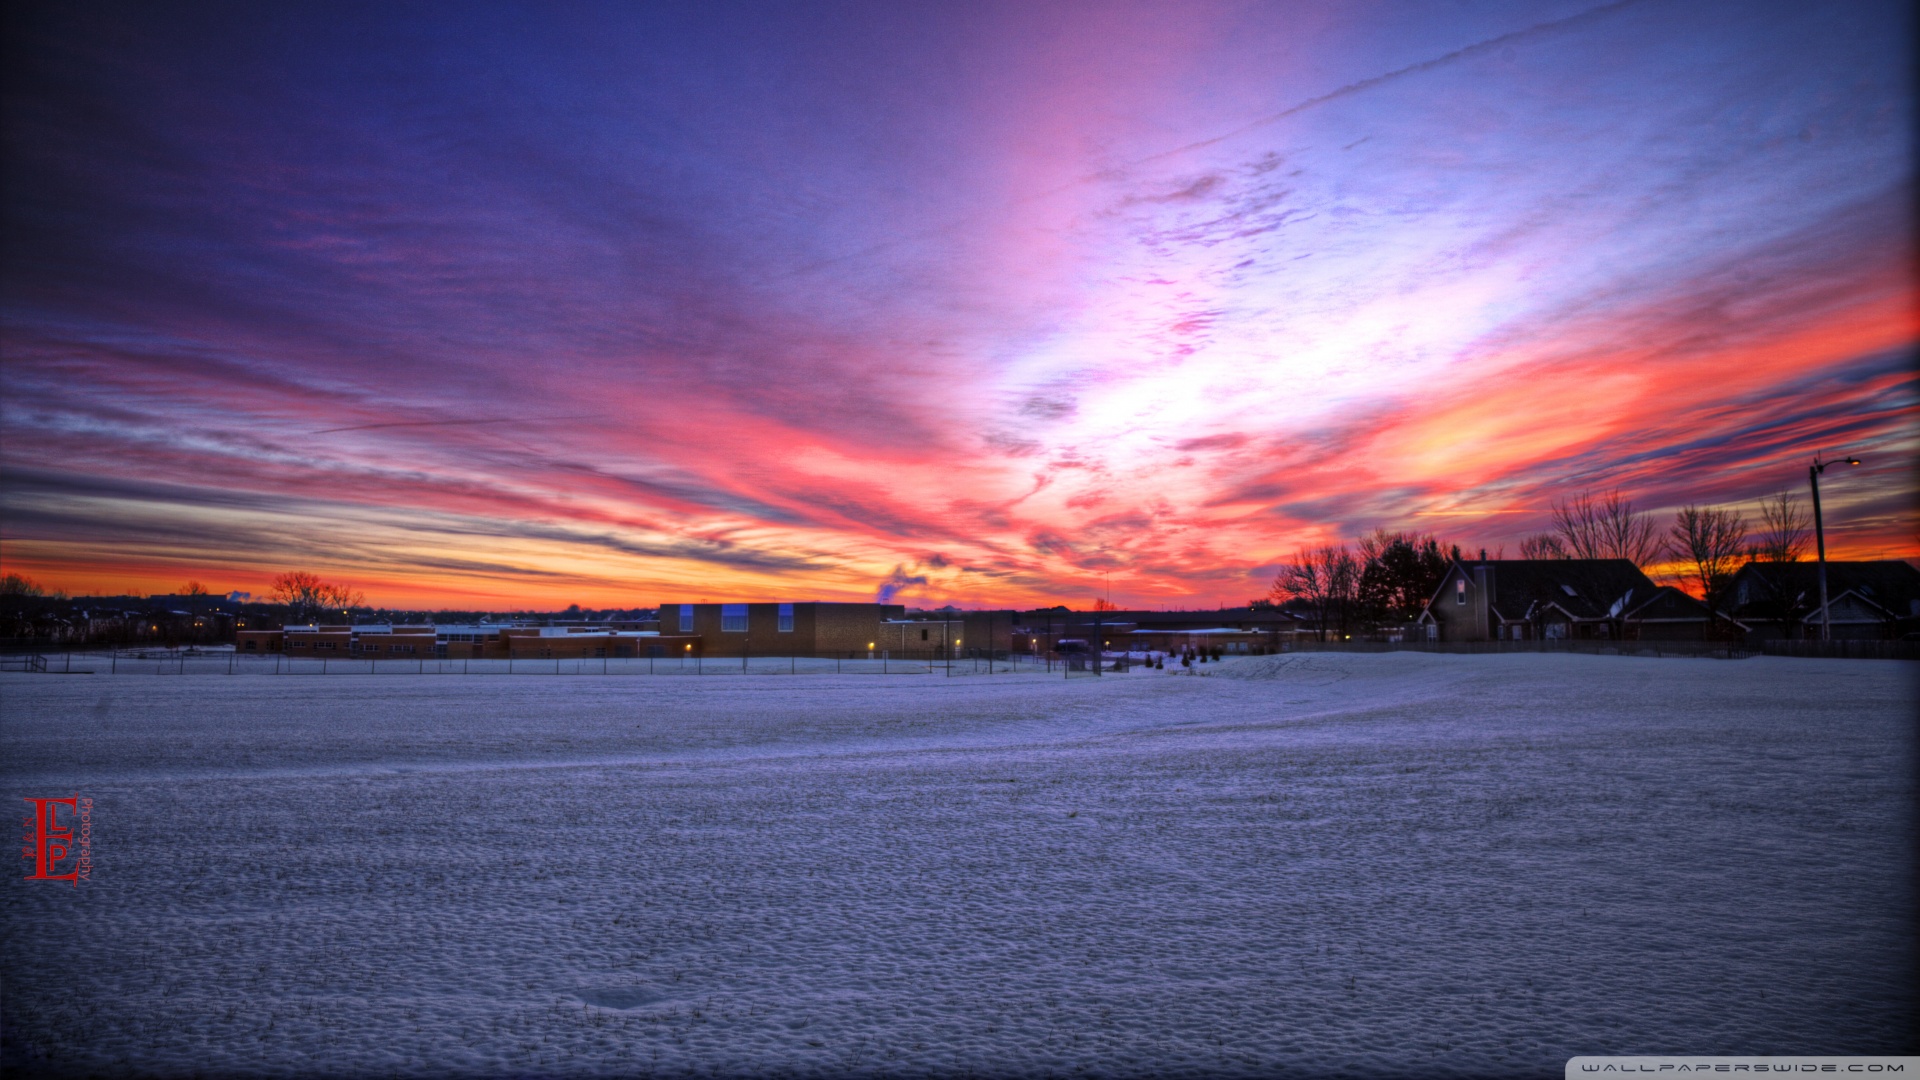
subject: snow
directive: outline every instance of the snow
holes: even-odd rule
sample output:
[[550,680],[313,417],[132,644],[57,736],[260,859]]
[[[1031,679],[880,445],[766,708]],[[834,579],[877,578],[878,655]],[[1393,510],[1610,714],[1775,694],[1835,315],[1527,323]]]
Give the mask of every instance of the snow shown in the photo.
[[0,675],[0,743],[9,798],[77,792],[94,798],[96,881],[79,889],[17,880],[7,889],[3,1065],[9,1072],[480,1075],[1544,1075],[1577,1053],[1900,1053],[1912,1010],[1913,664],[1871,661],[1321,653],[1202,664],[1205,677],[613,676]]

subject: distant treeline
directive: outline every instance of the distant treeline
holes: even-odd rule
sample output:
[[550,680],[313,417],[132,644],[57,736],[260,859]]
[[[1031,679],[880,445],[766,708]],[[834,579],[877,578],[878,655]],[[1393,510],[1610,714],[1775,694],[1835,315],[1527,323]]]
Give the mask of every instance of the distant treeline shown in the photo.
[[651,608],[585,609],[576,604],[555,612],[526,609],[509,611],[402,609],[369,606],[356,592],[322,582],[312,574],[295,571],[276,580],[290,586],[265,600],[239,599],[242,594],[216,595],[196,581],[171,594],[72,597],[43,587],[17,572],[0,576],[0,639],[17,644],[101,645],[189,645],[233,642],[236,628],[271,629],[320,621],[349,623],[448,624],[635,621],[654,617]]

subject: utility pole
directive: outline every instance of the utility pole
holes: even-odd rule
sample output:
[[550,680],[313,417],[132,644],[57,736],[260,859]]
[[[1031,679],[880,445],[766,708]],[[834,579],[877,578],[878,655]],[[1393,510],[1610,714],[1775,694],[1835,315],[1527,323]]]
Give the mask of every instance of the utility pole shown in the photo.
[[[1825,468],[1835,462],[1821,462],[1817,456],[1809,468],[1809,473],[1816,530],[1818,592],[1821,615],[1821,638],[1823,642],[1830,640],[1830,619],[1822,513],[1819,494],[1819,479]],[[1844,459],[1846,465],[1860,465],[1860,459],[1850,456]]]

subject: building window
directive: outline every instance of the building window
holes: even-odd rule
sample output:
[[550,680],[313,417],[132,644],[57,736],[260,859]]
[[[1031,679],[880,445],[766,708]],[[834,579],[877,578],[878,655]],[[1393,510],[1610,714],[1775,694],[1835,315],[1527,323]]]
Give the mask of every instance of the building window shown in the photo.
[[747,604],[722,604],[722,620],[721,631],[726,632],[746,632],[748,628]]
[[923,642],[929,640],[929,631],[923,628],[920,632],[920,638]]
[[778,611],[778,632],[792,632],[794,628],[794,615],[792,603],[780,603]]
[[692,633],[694,624],[694,610],[692,605],[679,605],[679,631],[683,634]]
[[1467,584],[1464,578],[1456,579],[1456,603],[1463,605],[1467,603]]

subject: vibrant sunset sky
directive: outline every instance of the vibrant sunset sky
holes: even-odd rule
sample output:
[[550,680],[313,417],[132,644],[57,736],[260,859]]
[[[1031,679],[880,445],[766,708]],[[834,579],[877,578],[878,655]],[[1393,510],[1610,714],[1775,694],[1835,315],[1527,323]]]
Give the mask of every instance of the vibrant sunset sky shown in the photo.
[[1387,526],[1512,553],[1559,496],[1617,487],[1664,520],[1689,501],[1738,508],[1805,480],[1814,453],[1862,455],[1864,467],[1830,470],[1823,493],[1836,557],[1920,557],[1912,479],[1920,435],[1911,227],[1911,29],[1904,4],[1704,2],[985,4],[530,5],[11,4],[6,23],[0,563],[70,593],[263,590],[275,571],[307,568],[396,607],[638,606],[662,599],[866,599],[891,582],[908,604],[1076,604],[1207,606],[1256,597],[1295,548]]

